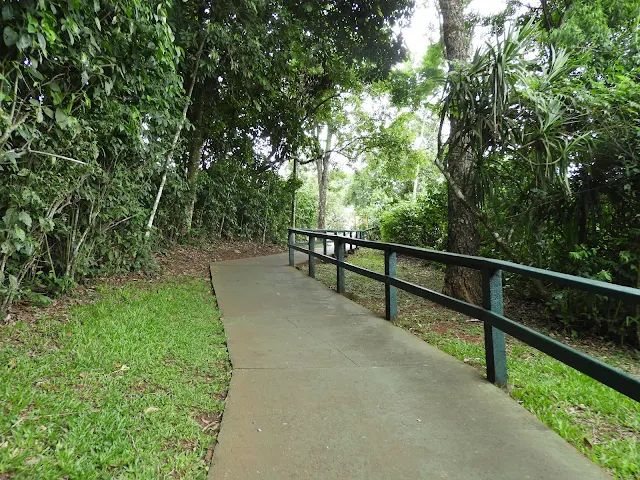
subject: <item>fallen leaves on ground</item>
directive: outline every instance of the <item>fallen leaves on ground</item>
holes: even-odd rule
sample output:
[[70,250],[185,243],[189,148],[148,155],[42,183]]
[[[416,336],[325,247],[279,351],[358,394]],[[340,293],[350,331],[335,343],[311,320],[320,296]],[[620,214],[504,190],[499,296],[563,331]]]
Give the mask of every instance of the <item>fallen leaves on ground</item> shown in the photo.
[[214,262],[275,254],[284,252],[285,248],[279,245],[247,241],[236,241],[217,240],[194,245],[174,245],[165,251],[154,254],[154,259],[160,268],[156,273],[145,273],[141,271],[86,279],[85,283],[74,288],[67,294],[53,299],[49,305],[39,307],[19,302],[13,305],[4,322],[0,324],[0,329],[4,325],[14,325],[19,322],[34,325],[38,319],[44,316],[63,321],[67,319],[66,313],[69,307],[74,306],[86,305],[98,300],[100,296],[96,290],[101,285],[113,285],[120,286],[132,282],[137,282],[141,285],[158,282],[165,278],[175,276],[184,276],[209,279],[209,265]]

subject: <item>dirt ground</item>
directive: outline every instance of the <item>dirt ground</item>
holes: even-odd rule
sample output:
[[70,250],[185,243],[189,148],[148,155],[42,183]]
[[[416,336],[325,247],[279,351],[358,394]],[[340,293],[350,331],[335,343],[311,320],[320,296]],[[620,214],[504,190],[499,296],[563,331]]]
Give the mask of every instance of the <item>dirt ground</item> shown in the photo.
[[13,305],[4,321],[0,323],[0,327],[21,322],[28,324],[36,323],[42,316],[64,318],[69,306],[84,305],[98,300],[100,296],[97,290],[104,285],[117,286],[132,282],[139,282],[143,284],[153,283],[169,277],[184,276],[205,279],[209,279],[209,264],[214,262],[281,253],[286,249],[279,245],[267,244],[245,241],[213,241],[196,245],[175,245],[166,250],[153,254],[159,268],[152,273],[137,272],[97,277],[86,279],[67,293],[59,297],[53,299],[49,305],[44,307],[36,307],[24,302],[18,302]]

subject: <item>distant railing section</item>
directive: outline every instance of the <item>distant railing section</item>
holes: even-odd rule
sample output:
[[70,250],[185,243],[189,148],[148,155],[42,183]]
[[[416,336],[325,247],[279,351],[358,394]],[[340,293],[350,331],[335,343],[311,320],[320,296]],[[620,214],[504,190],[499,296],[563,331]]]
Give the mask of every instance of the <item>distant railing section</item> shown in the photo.
[[[377,229],[377,227],[375,226],[367,229],[350,230],[340,229],[315,229],[311,230],[303,229],[299,230],[307,232],[311,231],[326,234],[332,234],[346,238],[365,239],[369,233]],[[346,241],[341,244],[345,253],[355,250],[358,246]],[[323,255],[327,255],[328,249],[328,242],[330,239],[326,238],[322,238]],[[301,242],[292,241],[290,234],[289,243],[293,243],[297,246],[309,246],[311,249],[309,241]],[[295,241],[295,232],[293,237]],[[316,244],[314,240],[314,249]]]
[[[308,255],[310,277],[316,277],[315,258],[337,266],[336,275],[337,292],[345,293],[345,269],[385,284],[385,316],[390,321],[397,317],[397,292],[398,288],[484,322],[487,380],[501,386],[507,384],[505,333],[512,336],[631,398],[640,402],[640,379],[587,355],[543,334],[505,317],[503,311],[502,271],[509,272],[617,299],[632,304],[640,304],[640,289],[622,286],[499,260],[425,249],[404,245],[366,240],[366,230],[317,230],[289,229],[289,264],[294,266],[294,252],[299,251]],[[444,264],[452,264],[477,270],[482,273],[483,306],[477,306],[424,287],[399,279],[396,275],[396,258],[397,254]],[[385,274],[376,272],[345,262],[345,244],[353,245],[384,251]],[[327,241],[333,242],[334,257],[327,255]],[[295,244],[295,234],[306,237],[308,242]],[[316,252],[316,239],[322,239],[323,253]]]

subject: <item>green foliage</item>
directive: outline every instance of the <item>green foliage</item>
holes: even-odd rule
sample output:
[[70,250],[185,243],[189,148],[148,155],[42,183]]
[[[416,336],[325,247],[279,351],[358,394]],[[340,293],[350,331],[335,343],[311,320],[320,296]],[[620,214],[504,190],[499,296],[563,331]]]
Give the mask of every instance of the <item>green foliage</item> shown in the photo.
[[[153,246],[196,234],[284,241],[291,195],[297,186],[278,177],[278,166],[310,144],[305,130],[314,123],[323,102],[337,92],[386,75],[405,52],[392,26],[411,12],[413,1],[371,2],[356,7],[338,0],[317,6],[255,0],[223,1],[211,6],[201,2],[118,0],[56,0],[6,3],[2,8],[0,69],[0,318],[21,294],[54,296],[88,275],[151,268]],[[147,228],[159,184],[165,187],[151,232]],[[186,212],[193,212],[192,232],[185,228]]]
[[[484,223],[480,228],[483,239],[481,255],[500,257],[544,268],[639,288],[638,262],[640,166],[637,119],[640,115],[637,84],[640,54],[637,13],[640,8],[638,0],[601,0],[595,1],[545,2],[526,11],[519,2],[510,2],[506,11],[489,21],[497,34],[467,62],[457,63],[447,75],[440,110],[441,125],[450,116],[455,124],[450,134],[441,126],[437,157],[446,160],[446,152],[465,144],[475,158],[476,197],[466,199],[477,208]],[[640,343],[639,312],[636,306],[619,304],[606,298],[595,298],[552,286],[548,305],[557,322],[575,331],[592,332],[626,342]],[[425,78],[418,69],[399,72],[390,88],[396,104],[416,107],[425,103],[439,76],[435,44],[423,63],[436,68]],[[540,296],[540,285],[524,284],[516,278],[509,278],[510,287],[522,294]],[[505,19],[517,27],[505,32]]]
[[416,200],[405,200],[393,206],[380,215],[378,221],[382,241],[411,245],[435,249],[444,249],[446,245],[447,219],[447,204],[446,187],[444,183],[434,185],[427,191],[422,192]]
[[308,176],[304,176],[301,182],[301,188],[296,193],[296,226],[300,228],[314,228],[317,226],[318,196],[318,189],[316,180]]
[[160,139],[173,129],[176,102],[180,97],[180,81],[176,69],[179,52],[173,41],[172,31],[166,20],[168,3],[144,4],[131,0],[122,0],[103,5],[99,2],[31,2],[22,7],[9,4],[3,8],[5,46],[0,72],[0,168],[3,179],[0,189],[0,209],[3,213],[3,224],[0,233],[0,311],[5,310],[26,281],[34,289],[48,291],[72,283],[75,276],[116,268],[139,268],[143,257],[149,258],[148,246],[142,240],[146,204],[155,160],[166,145]]
[[[301,166],[298,174],[299,176],[300,187],[296,193],[296,226],[299,228],[317,228],[318,197],[319,197],[317,177],[316,172],[312,171]],[[345,218],[344,213],[344,201],[343,194],[350,179],[345,173],[336,169],[329,174],[329,184],[328,188],[329,192],[326,210],[326,228],[338,228],[343,229],[347,227],[350,219]]]
[[[433,119],[424,112],[422,117],[416,113],[396,111],[391,107],[383,112],[371,114],[362,114],[363,118],[357,123],[358,135],[367,138],[362,156],[365,165],[355,172],[346,194],[346,203],[353,205],[358,216],[367,219],[376,219],[395,203],[408,198],[414,198],[420,191],[429,191],[443,179],[432,161],[435,150],[433,131]],[[383,97],[377,97],[377,101],[383,101]]]
[[100,292],[104,299],[92,305],[74,308],[68,321],[44,318],[36,325],[18,325],[2,329],[0,357],[0,388],[4,394],[0,419],[0,475],[40,479],[124,477],[155,478],[177,474],[184,478],[205,478],[205,454],[214,441],[214,428],[202,429],[221,415],[230,378],[229,363],[222,324],[210,293],[210,286],[203,280],[181,279],[165,283],[108,288]]
[[401,69],[394,70],[387,81],[379,88],[389,91],[393,104],[400,106],[411,106],[416,109],[422,104],[443,85],[445,80],[443,47],[441,43],[429,45],[417,69],[408,64]]
[[[518,21],[531,31],[529,50],[538,51],[539,57],[515,56],[505,62],[505,72],[512,72],[520,79],[505,88],[506,110],[495,110],[491,94],[495,80],[483,82],[481,98],[489,99],[484,106],[477,105],[479,114],[494,118],[514,119],[486,127],[479,144],[489,147],[478,150],[484,208],[490,215],[493,225],[510,244],[520,261],[549,269],[638,288],[640,226],[638,222],[640,177],[640,146],[636,120],[640,114],[640,96],[636,84],[640,54],[636,12],[640,6],[637,1],[602,0],[592,2],[548,3],[546,13],[541,10],[528,11]],[[640,343],[637,308],[605,298],[559,289],[551,292],[550,310],[556,313],[557,321],[575,331],[589,331],[625,342]],[[497,56],[486,53],[486,61],[498,65]],[[500,251],[486,247],[484,254],[503,255]],[[514,287],[523,292],[529,290],[514,279]],[[534,93],[543,84],[546,92]],[[539,69],[548,73],[540,79]],[[508,114],[513,105],[517,106],[513,114]],[[497,141],[493,132],[503,136]],[[470,129],[479,123],[470,121]],[[526,23],[538,19],[538,24]]]
[[[634,342],[636,334],[640,321],[640,315],[627,308],[619,301],[614,301],[604,296],[569,290],[557,290],[553,292],[552,299],[549,303],[549,309],[554,315],[568,330],[577,331],[592,331],[600,335],[618,337],[620,343],[628,341]],[[578,275],[606,282],[612,282],[612,272],[624,271],[629,262],[633,259],[636,263],[640,260],[640,256],[631,252],[619,252],[619,259],[611,260],[606,248],[588,248],[584,245],[578,245],[576,251],[571,252],[567,267]]]
[[[408,202],[413,179],[416,192],[429,190],[439,178],[427,170],[434,155],[445,162],[447,151],[465,144],[473,155],[476,194],[466,200],[478,210],[483,241],[479,254],[640,288],[640,216],[640,164],[639,105],[640,45],[637,14],[640,4],[637,0],[600,0],[596,1],[546,2],[527,11],[514,1],[504,13],[488,21],[498,33],[467,62],[455,64],[446,76],[441,104],[430,108],[439,111],[440,127],[424,121],[427,132],[416,135],[417,114],[405,111],[408,106],[424,115],[442,79],[444,68],[440,44],[430,47],[421,67],[396,70],[387,82],[377,85],[377,101],[384,104],[386,93],[401,110],[385,109],[356,124],[364,131],[376,132],[377,145],[364,158],[365,166],[356,172],[347,198],[360,216],[379,219],[384,239],[423,245],[436,242],[422,231],[419,222],[431,222],[431,213],[422,218],[419,205]],[[589,332],[636,344],[640,342],[640,311],[636,305],[622,305],[605,297],[594,297],[553,286],[543,287],[508,276],[508,288],[524,296],[544,296],[555,322],[574,332]],[[437,147],[414,140],[435,135],[440,139]],[[443,123],[451,116],[456,126],[449,131]],[[515,27],[505,32],[505,18]]]

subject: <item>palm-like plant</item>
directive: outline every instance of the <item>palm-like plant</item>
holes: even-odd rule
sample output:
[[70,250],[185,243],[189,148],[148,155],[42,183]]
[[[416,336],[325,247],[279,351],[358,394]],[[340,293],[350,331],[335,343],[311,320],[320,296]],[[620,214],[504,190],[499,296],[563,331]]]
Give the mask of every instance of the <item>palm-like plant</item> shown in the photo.
[[[502,38],[493,43],[487,43],[484,50],[476,52],[471,62],[459,65],[449,73],[442,102],[440,135],[438,158],[443,160],[446,150],[465,144],[475,158],[480,172],[479,193],[491,192],[491,185],[487,183],[487,172],[494,176],[499,165],[504,160],[523,162],[533,168],[541,179],[566,181],[573,153],[585,145],[586,135],[573,135],[567,125],[577,121],[572,105],[572,98],[563,92],[566,80],[570,73],[578,66],[566,50],[552,50],[546,66],[542,68],[532,59],[539,30],[532,21],[518,28],[513,28]],[[455,123],[450,136],[443,142],[442,126],[449,115]]]
[[[540,66],[537,50],[539,28],[530,21],[519,27],[513,27],[501,38],[479,50],[470,62],[456,65],[448,74],[441,105],[440,128],[436,163],[447,179],[453,192],[473,213],[493,237],[499,247],[511,260],[518,261],[519,257],[511,248],[508,241],[479,206],[500,187],[499,177],[513,174],[515,168],[533,172],[536,184],[561,183],[568,190],[568,177],[574,156],[587,144],[587,135],[573,133],[571,126],[579,120],[567,85],[570,74],[578,67],[577,62],[567,51],[551,49],[544,66]],[[466,198],[462,188],[448,172],[446,163],[447,151],[463,149],[474,158],[477,175],[475,175],[477,198]],[[450,133],[446,139],[443,130],[447,117],[452,123]]]

